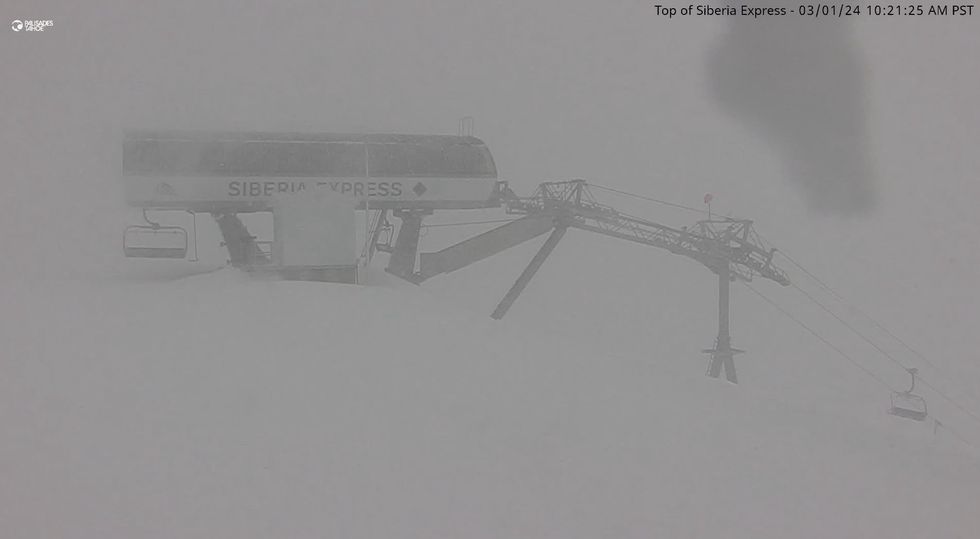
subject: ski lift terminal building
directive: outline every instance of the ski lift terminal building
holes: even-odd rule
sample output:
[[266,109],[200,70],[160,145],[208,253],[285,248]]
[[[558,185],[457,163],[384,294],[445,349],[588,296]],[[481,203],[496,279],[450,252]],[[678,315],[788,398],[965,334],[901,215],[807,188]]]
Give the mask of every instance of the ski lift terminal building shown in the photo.
[[362,208],[366,199],[372,209],[468,209],[496,207],[497,171],[490,151],[480,139],[470,136],[376,134],[320,134],[244,132],[132,131],[124,134],[122,167],[127,201],[132,206],[159,209],[178,209],[197,212],[235,212],[268,211],[272,200],[277,194],[327,189],[357,198]]

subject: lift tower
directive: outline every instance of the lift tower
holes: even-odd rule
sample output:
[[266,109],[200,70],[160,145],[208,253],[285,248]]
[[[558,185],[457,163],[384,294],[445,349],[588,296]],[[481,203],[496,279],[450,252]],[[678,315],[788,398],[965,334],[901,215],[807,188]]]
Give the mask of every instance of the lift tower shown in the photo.
[[[736,274],[733,270],[733,264],[738,264],[742,253],[753,250],[764,258],[771,273],[755,272],[760,275],[786,285],[790,284],[786,276],[771,266],[771,259],[776,250],[762,247],[762,242],[752,227],[752,222],[748,220],[725,219],[719,220],[710,219],[696,223],[694,228],[697,235],[708,239],[708,248],[712,253],[705,265],[718,276],[718,334],[716,338],[714,348],[702,350],[711,356],[707,371],[708,376],[718,378],[723,368],[729,382],[738,383],[733,360],[734,356],[745,351],[731,347],[730,318],[730,283],[736,279]],[[747,275],[739,275],[745,280],[750,280],[753,273],[750,269]]]
[[454,271],[551,231],[550,236],[493,312],[492,318],[502,318],[561,239],[568,228],[575,228],[667,250],[699,262],[717,275],[719,280],[719,325],[714,348],[704,351],[712,356],[706,374],[718,378],[723,368],[730,383],[737,383],[733,357],[741,351],[731,347],[729,311],[731,280],[751,281],[756,275],[785,286],[791,283],[784,272],[771,264],[776,249],[766,247],[749,220],[722,218],[703,220],[690,227],[673,228],[645,219],[628,215],[598,203],[583,180],[542,183],[530,197],[506,196],[503,201],[509,214],[523,215],[516,220],[434,253],[423,253],[420,257],[420,271],[414,276],[417,283],[439,274]]

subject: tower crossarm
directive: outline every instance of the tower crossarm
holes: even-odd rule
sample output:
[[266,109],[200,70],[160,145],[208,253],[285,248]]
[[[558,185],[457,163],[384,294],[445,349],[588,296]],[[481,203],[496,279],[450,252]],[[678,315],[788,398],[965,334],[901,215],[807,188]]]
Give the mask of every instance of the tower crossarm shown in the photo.
[[775,249],[768,248],[754,230],[752,221],[726,218],[700,221],[693,226],[676,228],[645,219],[625,214],[597,202],[583,179],[560,182],[548,182],[541,184],[532,196],[510,202],[507,207],[509,213],[532,215],[545,213],[555,215],[558,222],[567,226],[664,249],[697,261],[717,273],[726,263],[734,276],[750,282],[755,275],[785,285],[790,284],[787,275],[771,263]]

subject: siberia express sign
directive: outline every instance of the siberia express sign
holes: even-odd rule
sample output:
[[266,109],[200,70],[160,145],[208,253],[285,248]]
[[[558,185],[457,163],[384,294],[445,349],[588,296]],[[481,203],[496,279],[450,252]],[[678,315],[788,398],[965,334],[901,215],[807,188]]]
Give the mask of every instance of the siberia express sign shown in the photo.
[[[342,181],[317,181],[315,187],[320,188],[329,188],[331,191],[361,197],[377,198],[400,197],[403,193],[404,189],[402,181],[364,181],[360,180]],[[281,193],[295,193],[304,191],[308,189],[307,182],[302,180],[292,181],[241,181],[236,180],[228,182],[228,197],[268,197]],[[428,191],[423,182],[419,181],[415,186],[421,194]]]
[[471,137],[407,135],[356,135],[244,133],[135,132],[127,134],[123,148],[123,169],[128,204],[141,207],[180,208],[195,211],[249,211],[268,208],[274,196],[324,189],[365,200],[374,208],[475,208],[492,206],[497,176],[492,157],[481,140]]

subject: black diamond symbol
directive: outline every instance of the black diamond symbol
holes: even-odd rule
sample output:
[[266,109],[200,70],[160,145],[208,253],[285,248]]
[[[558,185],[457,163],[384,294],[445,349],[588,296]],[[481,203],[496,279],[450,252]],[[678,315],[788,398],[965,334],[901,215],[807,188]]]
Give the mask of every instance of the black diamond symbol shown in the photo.
[[426,192],[427,188],[420,182],[418,182],[412,189],[414,193],[418,196],[420,196]]

